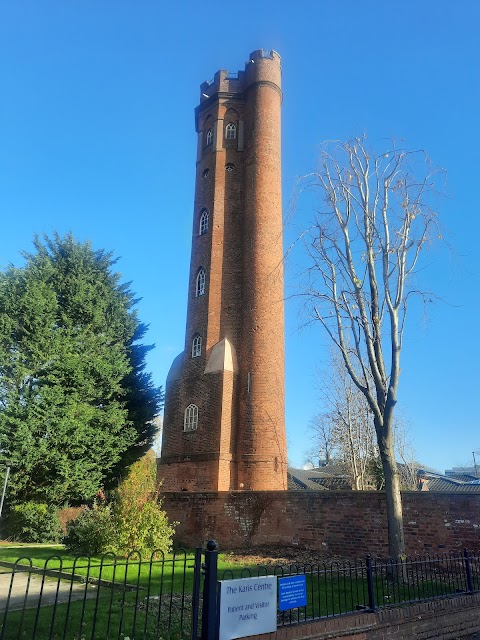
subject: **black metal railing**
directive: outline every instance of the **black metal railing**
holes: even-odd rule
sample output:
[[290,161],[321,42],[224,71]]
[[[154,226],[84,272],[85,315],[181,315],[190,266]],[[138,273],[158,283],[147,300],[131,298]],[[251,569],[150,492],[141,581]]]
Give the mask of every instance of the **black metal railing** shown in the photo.
[[292,564],[285,566],[259,566],[252,568],[229,569],[218,574],[220,580],[248,577],[306,575],[307,606],[277,612],[278,627],[360,611],[374,611],[379,608],[417,602],[459,594],[472,593],[480,590],[480,555],[465,551],[421,556],[409,556],[395,560],[380,561],[369,556],[363,561],[326,563]]
[[78,557],[68,564],[58,555],[50,556],[41,567],[35,567],[27,556],[20,558],[10,567],[0,567],[0,640],[14,640],[22,638],[38,638],[44,640],[63,640],[74,638],[103,639],[128,638],[142,639],[163,637],[188,638],[192,636],[194,601],[195,566],[195,557],[181,550],[168,557],[161,552],[154,552],[148,560],[143,560],[138,552],[133,552],[125,558],[118,558],[111,554],[106,554],[100,558]]
[[272,576],[278,577],[305,576],[306,605],[277,612],[277,626],[284,626],[361,611],[374,611],[381,608],[480,591],[480,554],[466,551],[451,553],[406,557],[396,560],[382,561],[369,557],[362,561],[276,565],[239,566],[237,559],[230,568],[219,570],[217,544],[211,540],[204,551],[200,548],[191,553],[181,550],[168,557],[157,551],[146,561],[135,551],[125,558],[118,558],[111,554],[93,558],[82,556],[69,561],[59,555],[48,557],[42,566],[34,566],[30,558],[22,557],[9,567],[5,562],[0,568],[0,640],[36,639],[63,640],[75,638],[88,640],[121,638],[179,640],[216,640],[218,632],[218,609],[219,581],[241,578]]

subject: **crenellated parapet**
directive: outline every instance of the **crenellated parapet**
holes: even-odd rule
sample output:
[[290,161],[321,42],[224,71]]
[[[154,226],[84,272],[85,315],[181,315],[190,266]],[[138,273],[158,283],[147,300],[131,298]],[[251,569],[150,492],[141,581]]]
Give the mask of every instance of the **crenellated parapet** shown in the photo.
[[203,112],[212,102],[220,97],[227,98],[233,95],[243,94],[250,86],[260,82],[269,83],[281,93],[281,56],[273,50],[260,49],[251,53],[248,60],[245,64],[245,69],[233,73],[226,70],[220,70],[216,72],[212,80],[203,82],[200,87],[200,103],[196,110],[197,132],[198,130],[198,114]]

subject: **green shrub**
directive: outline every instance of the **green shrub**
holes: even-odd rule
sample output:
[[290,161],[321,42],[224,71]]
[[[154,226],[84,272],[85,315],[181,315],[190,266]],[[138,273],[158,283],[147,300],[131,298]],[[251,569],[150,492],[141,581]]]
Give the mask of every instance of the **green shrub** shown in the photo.
[[126,479],[121,482],[114,497],[114,507],[117,535],[117,552],[125,554],[135,549],[143,554],[150,553],[154,550],[161,550],[165,553],[171,550],[174,525],[169,523],[166,513],[162,510],[159,495],[159,488],[156,477],[156,458],[153,452],[149,452],[132,466]]
[[160,550],[167,554],[171,549],[174,530],[160,504],[156,501],[151,500],[141,505],[135,510],[124,511],[120,509],[116,513],[117,532],[116,549],[117,553],[126,554],[133,550],[139,551],[144,556],[155,550]]
[[61,530],[60,523],[57,517],[57,508],[51,505],[31,501],[18,504],[11,508],[8,520],[8,524],[9,534],[16,540],[27,542],[37,543],[58,542],[61,536]]
[[92,508],[87,508],[74,520],[67,523],[67,532],[63,541],[67,548],[75,553],[92,555],[109,551],[114,551],[114,542],[116,538],[114,522],[111,506],[109,505],[95,503]]
[[161,550],[166,553],[171,550],[174,526],[168,522],[167,516],[161,507],[156,479],[156,461],[153,454],[148,454],[132,466],[126,479],[121,482],[111,502],[107,503],[102,495],[91,509],[86,509],[75,521],[67,523],[67,534],[63,541],[69,549],[77,553],[93,554],[113,552],[119,555],[126,555],[135,549],[145,556],[155,550]]

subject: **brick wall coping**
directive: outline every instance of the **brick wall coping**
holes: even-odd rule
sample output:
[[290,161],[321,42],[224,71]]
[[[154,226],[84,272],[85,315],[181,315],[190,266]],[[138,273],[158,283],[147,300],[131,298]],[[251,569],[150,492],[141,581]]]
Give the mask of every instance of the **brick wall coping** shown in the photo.
[[[380,496],[385,496],[385,491],[381,490],[354,490],[332,489],[326,491],[323,487],[318,489],[296,490],[243,491],[164,491],[160,492],[164,495],[180,495],[184,496],[188,495],[201,496],[241,496],[258,495],[279,496],[294,496],[300,499],[308,499],[313,495],[321,492],[322,497],[328,497],[329,494],[334,494],[337,500],[339,493],[343,496],[369,495]],[[476,492],[456,490],[454,491],[402,491],[402,495],[424,499],[428,499],[429,496],[436,495],[466,496],[479,499],[480,501],[480,492]]]
[[278,628],[276,632],[260,635],[251,636],[249,640],[332,640],[339,638],[346,640],[381,640],[386,639],[399,640],[415,638],[417,640],[438,639],[449,640],[480,631],[480,617],[477,610],[480,605],[480,593],[442,598],[425,602],[384,609],[375,612],[347,614],[343,616],[285,627]]

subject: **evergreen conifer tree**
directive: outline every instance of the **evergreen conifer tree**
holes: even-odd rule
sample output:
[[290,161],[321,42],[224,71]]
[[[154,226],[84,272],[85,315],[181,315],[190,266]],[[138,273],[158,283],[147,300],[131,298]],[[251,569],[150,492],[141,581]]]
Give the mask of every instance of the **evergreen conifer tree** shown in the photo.
[[12,469],[9,491],[10,503],[29,500],[53,504],[78,503],[93,498],[101,486],[112,482],[116,476],[150,447],[155,433],[153,421],[163,399],[161,389],[155,388],[150,374],[145,371],[145,355],[153,347],[140,344],[147,327],[138,320],[134,296],[129,284],[120,284],[120,274],[111,270],[116,262],[111,253],[92,249],[90,243],[77,242],[71,234],[61,237],[55,233],[52,238],[34,238],[34,252],[23,254],[25,265],[20,268],[9,265],[0,275],[0,463],[8,462]]

